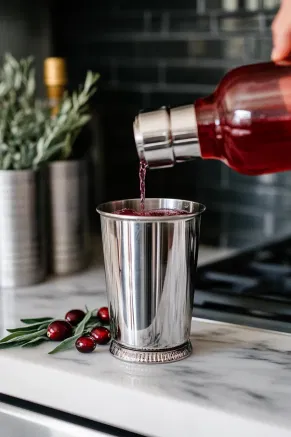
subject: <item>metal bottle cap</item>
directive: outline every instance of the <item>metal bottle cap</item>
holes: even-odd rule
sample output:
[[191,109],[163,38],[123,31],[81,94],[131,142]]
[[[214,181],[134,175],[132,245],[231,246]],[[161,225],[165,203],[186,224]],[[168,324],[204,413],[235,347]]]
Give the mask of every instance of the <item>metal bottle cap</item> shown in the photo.
[[134,133],[138,154],[141,159],[145,159],[150,167],[167,167],[173,165],[174,159],[173,151],[171,145],[171,130],[169,114],[167,108],[161,108],[161,109],[151,112],[142,113],[137,116],[134,123]]
[[66,63],[64,58],[53,57],[45,58],[44,65],[44,82],[46,86],[67,86],[67,78]]
[[138,154],[140,158],[146,160],[150,168],[161,168],[174,166],[176,162],[183,162],[201,156],[200,147],[198,141],[197,124],[193,105],[186,106],[169,109],[164,107],[158,110],[139,114],[135,119],[133,129]]

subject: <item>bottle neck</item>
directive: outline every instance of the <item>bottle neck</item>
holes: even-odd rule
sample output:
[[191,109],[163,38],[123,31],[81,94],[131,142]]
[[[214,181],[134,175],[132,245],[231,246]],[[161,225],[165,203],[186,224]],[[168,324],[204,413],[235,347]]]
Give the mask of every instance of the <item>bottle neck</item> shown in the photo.
[[47,92],[48,104],[51,111],[51,115],[54,116],[59,112],[59,106],[62,99],[65,91],[65,87],[61,85],[61,86],[55,85],[57,86],[47,86]]
[[205,98],[198,99],[195,103],[195,112],[197,123],[197,127],[199,139],[201,153],[201,157],[205,159],[221,159],[220,146],[222,138],[220,126],[220,122],[218,114],[217,107],[214,94],[213,94]]
[[59,112],[59,107],[64,94],[67,83],[67,76],[66,63],[64,58],[53,57],[45,58],[44,65],[44,83],[46,87],[47,96],[48,100],[48,104],[51,110],[51,115],[54,116]]

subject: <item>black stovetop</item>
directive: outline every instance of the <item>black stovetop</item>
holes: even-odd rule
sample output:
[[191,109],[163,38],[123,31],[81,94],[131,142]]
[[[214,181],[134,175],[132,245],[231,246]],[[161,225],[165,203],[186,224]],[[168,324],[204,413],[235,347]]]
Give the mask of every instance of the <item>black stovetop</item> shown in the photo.
[[279,241],[270,243],[246,250],[218,261],[206,264],[198,268],[197,275],[193,315],[197,317],[286,332],[291,332],[291,237]]

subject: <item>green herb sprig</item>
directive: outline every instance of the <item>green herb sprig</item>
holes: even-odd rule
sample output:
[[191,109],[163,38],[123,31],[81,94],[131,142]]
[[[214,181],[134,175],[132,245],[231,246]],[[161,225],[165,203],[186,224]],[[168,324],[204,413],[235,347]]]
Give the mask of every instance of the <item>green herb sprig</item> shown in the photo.
[[60,105],[59,113],[54,118],[47,118],[45,126],[45,131],[42,137],[37,141],[37,154],[33,162],[34,167],[43,162],[59,159],[68,159],[72,152],[72,147],[82,128],[90,121],[91,117],[89,111],[88,102],[97,90],[96,84],[99,78],[99,74],[88,71],[84,86],[70,96],[66,93]]
[[65,94],[61,103],[59,114],[55,117],[50,117],[50,108],[36,98],[36,84],[34,62],[32,56],[18,61],[10,54],[5,54],[2,67],[0,70],[0,170],[13,170],[36,169],[51,160],[68,159],[72,152],[73,145],[83,126],[90,120],[90,116],[88,102],[97,90],[98,73],[88,72],[83,86],[71,95]]

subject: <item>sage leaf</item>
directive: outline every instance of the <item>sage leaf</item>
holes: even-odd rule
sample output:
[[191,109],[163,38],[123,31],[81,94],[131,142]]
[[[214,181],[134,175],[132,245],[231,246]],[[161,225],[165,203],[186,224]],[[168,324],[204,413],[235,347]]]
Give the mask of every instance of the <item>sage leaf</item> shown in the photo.
[[40,158],[36,157],[38,158],[35,160],[35,163],[39,163],[47,161],[52,157],[59,151],[64,147],[64,142],[60,142],[60,143],[50,146],[50,148],[41,155],[40,154]]
[[39,331],[31,333],[24,332],[20,333],[19,331],[11,334],[0,340],[0,344],[9,343],[16,341],[16,340],[27,341],[29,340],[40,336],[46,334],[47,330],[45,329]]
[[16,347],[18,347],[24,344],[26,342],[22,341],[11,341],[13,342],[1,343],[0,344],[0,350],[5,349]]
[[32,96],[34,95],[36,86],[35,81],[35,70],[34,68],[28,73],[27,90],[27,94],[28,96]]
[[91,322],[87,324],[84,330],[85,333],[89,333],[90,331],[96,327],[103,326],[101,322],[95,321],[96,322]]
[[12,161],[12,157],[11,157],[10,153],[7,153],[3,160],[3,170],[8,170],[11,165]]
[[26,348],[31,347],[35,347],[46,341],[49,341],[48,337],[42,336],[41,336],[34,339],[28,341],[21,345],[23,346],[20,347]]
[[24,331],[21,331],[17,330],[17,331],[12,333],[0,340],[0,344],[17,338],[18,337],[22,337],[20,336],[25,335],[28,333]]
[[65,351],[72,348],[75,344],[76,340],[78,339],[80,335],[79,334],[75,334],[75,335],[61,342],[58,346],[48,353],[49,354],[54,354],[60,352]]
[[46,329],[46,331],[48,327],[51,322],[55,320],[53,318],[51,321],[47,322],[46,323],[39,326],[37,330],[38,331],[43,330],[41,329]]
[[97,311],[95,308],[94,310],[88,311],[85,316],[83,320],[78,324],[75,330],[75,335],[81,336],[84,331],[86,325],[92,317],[93,313]]
[[35,324],[48,321],[54,319],[51,317],[44,317],[40,318],[35,318],[25,319],[21,319],[20,321],[25,324]]
[[34,332],[38,330],[46,328],[50,324],[52,319],[44,323],[42,322],[30,325],[17,328],[10,328],[6,330],[11,333],[18,332],[25,332],[29,333],[30,332]]

